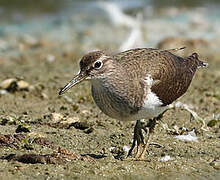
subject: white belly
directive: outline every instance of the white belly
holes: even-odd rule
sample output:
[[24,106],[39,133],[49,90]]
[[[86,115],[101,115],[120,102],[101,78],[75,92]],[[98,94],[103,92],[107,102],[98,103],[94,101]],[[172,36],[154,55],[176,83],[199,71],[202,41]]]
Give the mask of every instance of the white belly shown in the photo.
[[154,118],[158,116],[165,111],[168,107],[169,106],[162,106],[161,107],[162,103],[160,100],[153,92],[149,91],[147,96],[144,102],[144,104],[142,108],[135,114],[130,116],[127,120],[133,121],[134,120],[146,119],[150,119]]
[[101,84],[93,81],[93,83],[97,83],[93,85],[92,90],[92,94],[95,101],[99,108],[107,115],[115,119],[117,119],[123,121],[134,121],[142,119],[151,119],[158,116],[167,109],[167,106],[162,106],[163,103],[160,100],[154,93],[149,90],[151,89],[149,89],[143,105],[141,109],[140,108],[138,112],[132,113],[132,107],[128,106],[125,101],[124,102],[122,97],[120,101],[120,97],[116,98],[115,97],[112,92],[108,91],[108,88],[104,88]]

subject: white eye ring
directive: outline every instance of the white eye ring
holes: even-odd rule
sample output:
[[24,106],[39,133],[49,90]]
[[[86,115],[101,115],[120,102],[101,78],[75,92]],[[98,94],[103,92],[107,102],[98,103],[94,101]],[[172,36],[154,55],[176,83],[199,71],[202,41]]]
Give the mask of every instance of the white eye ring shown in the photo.
[[94,69],[100,69],[101,68],[103,64],[102,61],[98,60],[96,62],[95,61],[93,65]]

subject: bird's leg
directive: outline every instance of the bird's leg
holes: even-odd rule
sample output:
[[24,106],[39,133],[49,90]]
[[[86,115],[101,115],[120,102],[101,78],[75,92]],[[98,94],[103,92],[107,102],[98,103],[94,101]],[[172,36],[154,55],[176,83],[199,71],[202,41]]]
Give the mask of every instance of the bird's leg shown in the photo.
[[131,154],[136,144],[137,141],[137,154],[135,155],[140,154],[141,151],[140,150],[143,143],[144,139],[141,129],[141,122],[142,121],[138,120],[135,125],[134,130],[133,142],[131,147],[128,153],[127,157],[129,157]]
[[142,131],[142,123],[140,120],[137,124],[137,130],[136,128],[137,132],[136,131],[137,139],[137,152],[135,156],[135,159],[139,157],[141,153],[142,146],[143,146],[145,142],[144,141],[144,137]]
[[[137,152],[134,159],[143,160],[146,153],[147,149],[149,145],[149,141],[151,134],[152,133],[158,119],[162,117],[160,116],[157,118],[155,118],[151,120],[146,124],[142,121],[140,120],[137,121],[135,126],[134,129],[134,133],[133,142],[131,147],[128,153],[128,156],[126,157],[130,156],[137,142]],[[142,132],[142,128],[145,132],[146,134],[146,138],[145,140]]]
[[149,143],[150,135],[151,137],[150,131],[148,127],[143,127],[144,130],[146,134],[146,137],[142,152],[137,156],[136,154],[137,157],[136,158],[140,160],[144,160],[145,159],[144,155],[145,156],[148,146],[149,148]]
[[153,132],[154,129],[156,125],[158,119],[162,117],[162,116],[157,117],[159,118],[155,118],[151,120],[150,119],[146,126],[142,126],[142,128],[145,132],[147,137],[146,138],[143,149],[142,153],[138,156],[140,157],[136,157],[140,160],[144,160],[145,159],[145,155],[148,147],[149,147],[149,141]]

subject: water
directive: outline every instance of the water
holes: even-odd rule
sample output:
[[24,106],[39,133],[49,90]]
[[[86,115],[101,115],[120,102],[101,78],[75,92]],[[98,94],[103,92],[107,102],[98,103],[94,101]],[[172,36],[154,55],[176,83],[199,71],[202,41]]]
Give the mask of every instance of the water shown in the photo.
[[[197,38],[214,39],[220,36],[220,20],[219,1],[205,1],[201,0],[189,1],[167,1],[151,0],[143,1],[145,0],[131,1],[127,0],[97,1],[88,0],[84,1],[57,0],[55,4],[53,0],[40,0],[37,4],[27,0],[2,0],[0,4],[0,52],[3,51],[14,49],[15,45],[14,39],[21,39],[27,36],[31,36],[37,39],[41,38],[51,41],[58,41],[64,43],[72,43],[75,41],[86,44],[83,51],[99,48],[107,48],[120,49],[127,40],[132,45],[127,48],[132,47],[148,46],[155,47],[159,41],[166,37],[173,36],[177,36],[193,38]],[[132,41],[132,34],[135,30],[140,32],[136,33]],[[141,17],[138,20],[137,13]]]

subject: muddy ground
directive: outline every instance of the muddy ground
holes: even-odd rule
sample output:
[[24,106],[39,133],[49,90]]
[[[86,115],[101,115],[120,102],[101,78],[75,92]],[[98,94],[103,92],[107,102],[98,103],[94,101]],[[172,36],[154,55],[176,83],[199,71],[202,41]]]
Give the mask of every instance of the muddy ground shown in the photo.
[[[6,79],[15,78],[14,86],[10,87],[5,91],[1,91],[0,100],[0,175],[2,180],[11,179],[128,179],[220,179],[220,125],[219,120],[214,120],[213,114],[218,115],[220,111],[220,57],[218,53],[200,57],[209,63],[208,69],[199,69],[188,92],[178,100],[192,106],[198,115],[206,121],[206,130],[201,130],[202,124],[194,120],[190,121],[190,113],[177,108],[167,111],[162,120],[155,129],[145,161],[123,160],[127,153],[122,148],[131,147],[134,122],[123,123],[105,116],[97,107],[91,97],[89,82],[85,82],[75,87],[63,96],[58,96],[59,91],[73,76],[78,70],[78,60],[84,54],[78,48],[67,52],[62,46],[54,44],[50,46],[40,44],[35,47],[27,47],[21,48],[19,54],[15,56],[0,57],[0,82]],[[177,134],[186,134],[194,129],[199,142],[187,142],[174,139]],[[29,83],[28,87],[19,89],[16,83],[21,79]],[[160,159],[166,155],[170,156],[171,160],[164,162]],[[170,130],[164,128],[163,124],[167,124]]]

